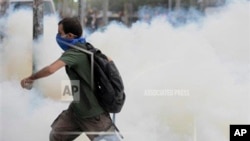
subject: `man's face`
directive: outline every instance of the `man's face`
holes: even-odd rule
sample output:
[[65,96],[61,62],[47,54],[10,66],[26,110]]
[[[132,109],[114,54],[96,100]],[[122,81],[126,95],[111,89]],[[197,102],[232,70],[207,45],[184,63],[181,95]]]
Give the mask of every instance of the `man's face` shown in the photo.
[[58,26],[58,34],[63,38],[69,39],[73,39],[77,36],[71,33],[68,33],[66,34],[63,29],[63,26],[64,25],[60,24]]
[[58,27],[58,33],[62,38],[66,38],[67,36],[64,31],[63,29],[63,25],[61,24],[59,24]]

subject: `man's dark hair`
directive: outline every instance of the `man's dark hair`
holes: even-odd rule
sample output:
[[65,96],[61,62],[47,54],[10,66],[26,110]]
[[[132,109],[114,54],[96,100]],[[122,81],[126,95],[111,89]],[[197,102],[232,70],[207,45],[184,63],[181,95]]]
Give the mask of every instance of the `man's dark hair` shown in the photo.
[[78,19],[76,18],[65,18],[61,20],[58,24],[58,25],[61,24],[63,25],[63,29],[66,34],[69,33],[71,33],[77,36],[76,38],[77,38],[82,36],[82,27]]

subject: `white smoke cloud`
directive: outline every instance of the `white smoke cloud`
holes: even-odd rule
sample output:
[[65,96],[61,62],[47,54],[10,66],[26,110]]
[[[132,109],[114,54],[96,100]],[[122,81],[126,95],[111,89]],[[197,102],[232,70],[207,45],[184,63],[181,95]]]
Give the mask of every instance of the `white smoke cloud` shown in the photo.
[[[125,141],[144,140],[162,141],[160,140],[185,141],[201,140],[206,141],[228,141],[229,124],[249,124],[250,120],[249,111],[249,82],[250,45],[249,41],[250,35],[249,19],[250,13],[249,9],[250,3],[243,0],[237,2],[230,3],[224,7],[217,13],[208,15],[198,23],[194,23],[175,28],[162,17],[153,19],[150,23],[138,22],[129,28],[116,24],[109,25],[104,32],[96,32],[86,39],[113,58],[119,68],[124,80],[127,95],[127,99],[123,111],[117,115],[117,125],[125,137]],[[22,34],[32,32],[31,24],[23,23],[16,17],[25,17],[27,11],[20,11],[7,18],[7,32],[8,38],[3,43],[3,48],[8,50],[1,54],[5,67],[10,67],[9,71],[5,71],[1,84],[1,117],[1,140],[5,141],[20,140],[48,140],[51,121],[68,105],[50,100],[42,95],[57,99],[58,91],[55,87],[60,87],[60,81],[67,78],[63,71],[56,73],[52,77],[39,80],[39,90],[26,91],[20,88],[18,78],[12,76],[18,74],[24,77],[26,70],[21,73],[19,68],[29,67],[29,64],[23,65],[22,61],[29,60],[24,56],[27,56],[32,45],[31,38]],[[59,57],[61,53],[54,40],[57,29],[57,18],[48,16],[45,20],[45,35],[42,41],[36,45],[38,69],[47,65]],[[13,56],[11,50],[19,50]],[[15,64],[10,63],[9,59],[14,60]],[[27,48],[19,48],[21,45]],[[17,20],[20,25],[16,26]],[[151,96],[146,94],[151,92]],[[30,17],[27,21],[31,21]]]
[[62,104],[44,98],[39,92],[35,90],[29,91],[23,89],[19,87],[19,82],[15,81],[10,81],[8,82],[1,82],[1,87],[4,88],[2,97],[1,106],[2,121],[1,124],[2,129],[1,134],[2,132],[1,140],[18,140],[22,141],[29,140],[48,140],[48,135],[50,131],[50,121],[53,121],[60,112],[63,107],[66,108],[66,106]]
[[51,77],[44,80],[44,79],[39,80],[35,85],[40,89],[34,89],[31,91],[23,90],[20,86],[20,80],[25,77],[29,76],[32,72],[32,52],[35,52],[34,59],[38,70],[56,60],[62,53],[55,42],[55,36],[57,32],[57,26],[58,18],[55,16],[46,16],[44,20],[44,36],[36,42],[32,43],[32,11],[22,9],[22,10],[15,11],[8,16],[1,18],[1,27],[3,27],[6,36],[1,44],[1,51],[0,55],[3,60],[1,60],[1,77],[0,81],[1,91],[1,105],[1,140],[18,140],[22,141],[29,140],[49,140],[50,125],[57,116],[62,110],[67,108],[68,104],[59,102],[59,100],[56,102],[45,97],[58,98],[60,95],[60,80],[67,78],[62,70],[57,73],[57,75]]
[[[198,23],[175,28],[161,18],[157,18],[149,23],[136,23],[130,28],[124,28],[118,25],[110,25],[104,33],[96,33],[91,36],[90,40],[105,51],[113,56],[122,72],[124,76],[128,98],[125,108],[118,119],[121,121],[120,126],[129,132],[128,140],[164,140],[171,137],[171,140],[206,140],[228,140],[228,129],[230,124],[249,123],[249,104],[246,103],[249,99],[249,38],[249,2],[242,1],[225,6],[220,12],[213,15],[209,15]],[[161,96],[149,97],[145,96],[145,91],[152,89],[162,91],[166,90],[185,89],[189,90],[189,96]],[[127,126],[129,122],[134,126]]]

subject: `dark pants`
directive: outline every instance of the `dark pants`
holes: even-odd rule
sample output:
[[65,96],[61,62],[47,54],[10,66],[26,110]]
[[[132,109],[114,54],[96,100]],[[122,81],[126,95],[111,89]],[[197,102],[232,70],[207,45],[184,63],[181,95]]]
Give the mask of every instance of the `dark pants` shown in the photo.
[[109,114],[108,113],[104,113],[94,117],[83,119],[78,118],[72,110],[69,109],[64,111],[55,119],[56,120],[51,124],[52,130],[50,133],[50,141],[71,141],[78,137],[82,132],[85,132],[88,137],[91,141],[96,137],[100,134],[96,133],[97,132],[105,131],[109,130],[109,132],[114,132],[114,130],[110,131],[110,130],[112,126],[112,121]]

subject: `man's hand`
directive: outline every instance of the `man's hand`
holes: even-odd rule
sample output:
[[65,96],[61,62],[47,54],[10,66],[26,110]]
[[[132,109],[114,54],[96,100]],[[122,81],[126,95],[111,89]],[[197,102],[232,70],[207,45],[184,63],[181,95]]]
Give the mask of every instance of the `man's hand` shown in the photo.
[[45,67],[39,71],[26,78],[21,81],[21,85],[23,89],[24,88],[30,90],[32,87],[32,85],[34,81],[35,80],[45,77],[46,77],[52,74],[58,70],[66,65],[63,61],[59,60],[56,61],[50,65],[46,67]]
[[31,79],[31,77],[27,77],[29,78],[24,78],[26,79],[21,80],[21,84],[22,88],[24,88],[30,90],[32,88],[34,80]]

